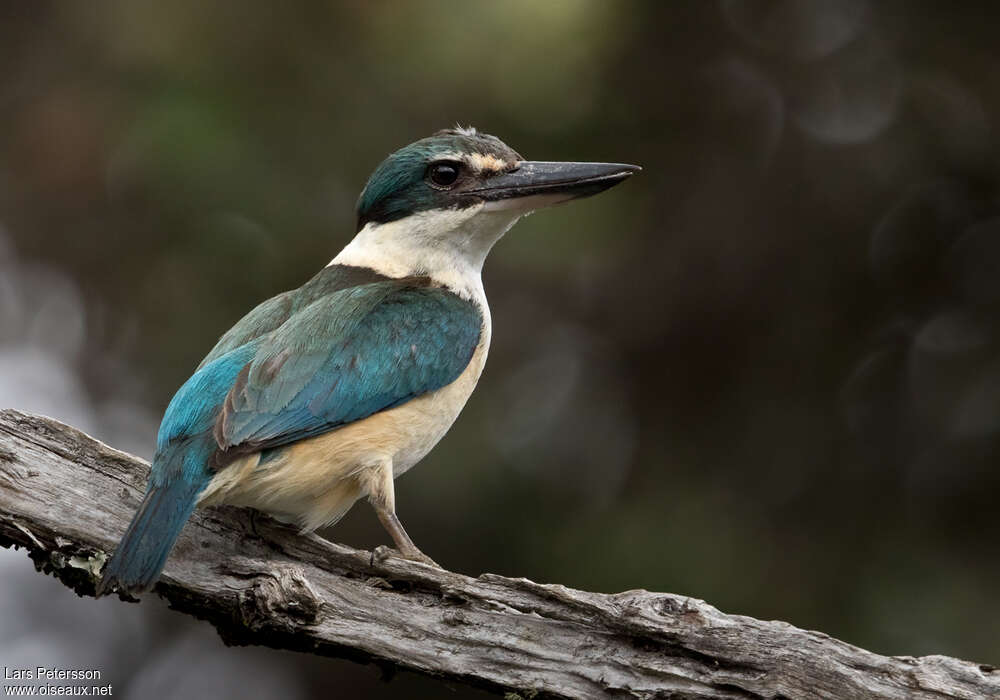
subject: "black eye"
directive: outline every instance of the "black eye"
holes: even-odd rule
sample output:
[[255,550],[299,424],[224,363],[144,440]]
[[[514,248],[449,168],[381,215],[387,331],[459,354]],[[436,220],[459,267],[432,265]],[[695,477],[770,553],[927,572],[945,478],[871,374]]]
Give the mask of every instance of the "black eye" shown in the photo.
[[428,178],[433,185],[442,188],[447,188],[453,185],[457,181],[460,170],[460,163],[449,161],[447,162],[441,162],[432,164],[428,170]]

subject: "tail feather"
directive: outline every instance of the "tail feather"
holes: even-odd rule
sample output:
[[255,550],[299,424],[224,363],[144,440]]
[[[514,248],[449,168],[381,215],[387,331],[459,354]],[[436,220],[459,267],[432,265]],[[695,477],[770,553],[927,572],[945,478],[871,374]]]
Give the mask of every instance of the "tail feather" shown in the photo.
[[161,486],[151,486],[122,539],[105,569],[95,592],[98,597],[116,590],[129,594],[137,594],[149,590],[157,580],[180,532],[193,511],[204,484],[179,478],[172,482]]

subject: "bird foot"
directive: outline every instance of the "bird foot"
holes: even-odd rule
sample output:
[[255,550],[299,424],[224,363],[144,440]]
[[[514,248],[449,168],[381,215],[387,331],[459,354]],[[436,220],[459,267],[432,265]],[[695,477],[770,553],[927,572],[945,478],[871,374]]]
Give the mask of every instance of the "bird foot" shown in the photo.
[[388,558],[399,558],[417,562],[437,568],[442,568],[432,559],[418,550],[408,553],[404,553],[392,547],[381,545],[372,550],[370,563],[371,565],[384,563]]

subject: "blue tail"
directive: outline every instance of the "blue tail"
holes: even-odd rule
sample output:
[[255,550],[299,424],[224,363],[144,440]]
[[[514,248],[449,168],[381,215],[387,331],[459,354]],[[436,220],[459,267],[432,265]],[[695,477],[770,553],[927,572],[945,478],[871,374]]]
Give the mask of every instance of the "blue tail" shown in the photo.
[[98,597],[116,590],[133,595],[149,590],[157,580],[169,554],[185,523],[195,508],[198,494],[206,484],[201,480],[192,481],[184,478],[177,478],[168,483],[157,486],[151,483],[147,494],[105,569],[95,592]]
[[200,492],[210,483],[214,475],[208,464],[219,447],[212,435],[219,411],[236,378],[256,352],[256,345],[248,344],[210,361],[194,373],[176,393],[165,412],[157,438],[157,450],[152,463],[147,494],[107,566],[95,592],[99,596],[116,590],[130,595],[150,590],[156,581],[178,536],[194,509]]

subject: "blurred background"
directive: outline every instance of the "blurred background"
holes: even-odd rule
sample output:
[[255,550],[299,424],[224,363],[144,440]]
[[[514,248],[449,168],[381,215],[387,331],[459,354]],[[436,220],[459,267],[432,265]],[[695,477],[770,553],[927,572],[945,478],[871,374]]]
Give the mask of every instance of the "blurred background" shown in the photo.
[[[353,204],[371,170],[389,151],[457,122],[498,135],[530,159],[623,161],[644,165],[641,176],[600,197],[532,216],[517,226],[492,254],[484,273],[494,318],[494,341],[484,378],[455,427],[434,452],[396,485],[400,514],[413,538],[439,563],[472,576],[487,571],[607,592],[644,588],[701,597],[725,611],[788,621],[887,654],[943,654],[1000,664],[997,489],[1000,485],[1000,182],[997,5],[906,1],[530,2],[297,2],[122,2],[2,4],[0,13],[0,405],[52,415],[148,459],[162,408],[220,334],[259,301],[308,280],[353,236]],[[402,673],[385,684],[374,667],[269,650],[224,647],[211,629],[148,599],[139,606],[81,598],[34,571],[24,552],[0,551],[0,658],[4,665],[97,667],[124,697],[428,697],[479,697],[480,692]],[[360,504],[327,536],[369,549],[388,540],[368,507]]]

